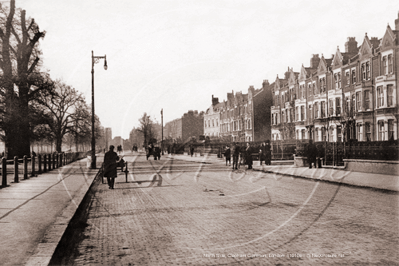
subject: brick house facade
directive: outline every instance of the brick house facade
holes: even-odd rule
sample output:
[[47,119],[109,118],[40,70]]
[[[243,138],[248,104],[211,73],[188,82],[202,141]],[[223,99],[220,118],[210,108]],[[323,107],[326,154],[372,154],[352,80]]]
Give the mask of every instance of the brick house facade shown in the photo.
[[198,113],[198,111],[193,111],[191,110],[186,113],[180,118],[171,121],[166,123],[164,127],[164,133],[165,139],[171,139],[177,142],[184,142],[188,141],[191,137],[195,137],[198,141],[200,135],[204,135],[204,131],[203,124],[204,116],[203,112]]

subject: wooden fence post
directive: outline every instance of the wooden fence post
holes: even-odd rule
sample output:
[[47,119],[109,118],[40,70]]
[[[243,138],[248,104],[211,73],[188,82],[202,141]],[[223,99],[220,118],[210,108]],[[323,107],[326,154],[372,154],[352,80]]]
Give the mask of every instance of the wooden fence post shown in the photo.
[[47,156],[45,153],[43,156],[43,172],[45,173],[47,170]]
[[42,157],[39,153],[38,158],[38,174],[41,174],[42,172]]
[[48,169],[49,171],[52,170],[51,165],[52,154],[48,154],[48,158],[46,159],[48,159],[47,163],[48,165]]
[[2,159],[2,187],[7,187],[7,164],[6,159],[4,156]]
[[23,177],[24,179],[28,179],[28,166],[27,157],[25,154],[23,157]]
[[14,181],[15,183],[19,183],[18,167],[18,156],[15,156],[14,159]]

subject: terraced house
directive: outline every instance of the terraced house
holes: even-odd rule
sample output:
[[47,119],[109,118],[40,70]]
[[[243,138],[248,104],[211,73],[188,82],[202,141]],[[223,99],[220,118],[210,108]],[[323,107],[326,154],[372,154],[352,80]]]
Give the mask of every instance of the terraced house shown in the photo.
[[375,37],[369,38],[366,34],[360,47],[354,37],[349,37],[345,45],[345,52],[341,52],[338,46],[333,58],[327,59],[316,54],[310,59],[310,67],[302,66],[299,73],[294,72],[292,68],[285,73],[284,79],[276,79],[272,92],[273,103],[271,108],[272,134],[272,140],[312,139],[316,141],[340,142],[349,140],[366,141],[377,141],[396,140],[398,136],[398,107],[397,103],[398,95],[397,85],[398,81],[399,41],[399,18],[395,22],[395,31],[388,25],[384,36],[380,39]]
[[225,103],[219,103],[219,102],[218,98],[214,97],[214,95],[212,95],[212,105],[205,111],[204,118],[204,135],[210,138],[210,139],[214,138],[218,138],[220,135],[220,128],[221,128],[219,124],[220,122],[220,113],[221,109],[224,104]]
[[254,88],[251,86],[248,90],[248,94],[244,94],[241,92],[231,93],[227,93],[227,101],[224,101],[220,111],[220,116],[221,122],[220,127],[220,133],[223,138],[227,140],[234,141],[252,141],[253,136],[252,132],[253,126],[253,122],[252,115],[253,111],[252,96],[254,92]]

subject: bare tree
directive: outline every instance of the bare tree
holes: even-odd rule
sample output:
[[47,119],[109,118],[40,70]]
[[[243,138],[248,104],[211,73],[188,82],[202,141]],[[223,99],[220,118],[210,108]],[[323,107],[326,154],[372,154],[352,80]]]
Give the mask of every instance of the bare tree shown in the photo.
[[[92,135],[91,134],[92,123],[91,118],[92,117],[91,112],[91,108],[83,101],[77,103],[73,120],[73,125],[74,124],[72,128],[70,128],[70,132],[73,136],[75,141],[76,149],[79,152],[79,145],[83,146],[83,151],[86,143],[88,148],[90,146],[91,140]],[[95,114],[95,136],[96,140],[104,138],[104,130],[100,122],[99,118]],[[101,145],[101,142],[99,143],[96,141],[96,145]]]
[[10,0],[10,7],[6,8],[0,7],[0,30],[1,52],[0,67],[2,71],[0,79],[0,92],[3,102],[3,111],[2,128],[5,134],[4,138],[6,147],[6,153],[8,158],[30,154],[30,128],[29,103],[35,96],[38,91],[52,88],[47,86],[41,86],[41,75],[38,71],[41,51],[38,47],[40,39],[45,36],[45,32],[40,30],[34,19],[26,19],[26,12],[15,8],[15,0]]
[[56,147],[56,151],[61,152],[63,139],[65,135],[73,131],[77,121],[86,119],[87,115],[82,116],[81,107],[85,105],[83,95],[59,80],[55,82],[55,89],[54,93],[41,93],[34,101],[44,108],[44,114],[46,118],[46,125],[52,136],[55,141]]
[[140,125],[138,129],[137,130],[143,134],[144,140],[144,142],[145,148],[150,141],[150,140],[154,139],[155,135],[154,134],[153,122],[150,116],[145,113],[144,113],[142,117],[139,120]]

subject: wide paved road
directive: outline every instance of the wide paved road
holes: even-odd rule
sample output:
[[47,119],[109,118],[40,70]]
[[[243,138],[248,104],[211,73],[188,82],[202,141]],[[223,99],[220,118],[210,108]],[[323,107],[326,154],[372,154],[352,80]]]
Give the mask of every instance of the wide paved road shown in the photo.
[[[233,172],[219,160],[212,162],[186,161],[191,157],[168,158],[164,156],[160,161],[146,160],[144,154],[126,155],[130,171],[127,184],[123,173],[118,177],[113,191],[99,181],[93,186],[79,217],[72,222],[64,246],[60,247],[52,263],[56,264],[95,265],[305,265],[364,264],[398,265],[399,257],[398,252],[399,248],[398,193],[394,193],[347,186],[298,178],[285,177],[249,170],[237,170]],[[149,182],[138,184],[131,181],[158,179],[162,176],[162,186]]]

